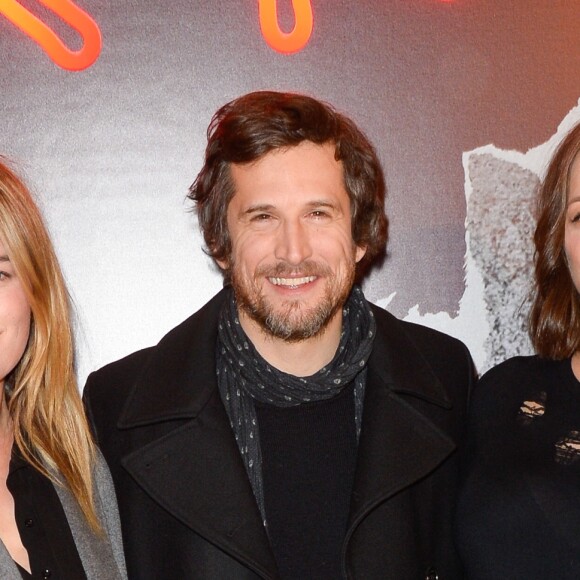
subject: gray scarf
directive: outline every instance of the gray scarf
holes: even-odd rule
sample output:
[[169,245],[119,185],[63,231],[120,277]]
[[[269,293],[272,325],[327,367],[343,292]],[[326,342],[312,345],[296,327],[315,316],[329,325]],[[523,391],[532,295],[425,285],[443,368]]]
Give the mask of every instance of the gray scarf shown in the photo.
[[354,380],[355,418],[357,437],[360,435],[366,374],[366,364],[372,350],[376,327],[374,316],[359,286],[354,286],[349,298],[343,308],[343,325],[339,345],[332,361],[310,377],[297,377],[280,371],[266,362],[257,351],[241,327],[233,290],[222,309],[218,325],[217,364],[217,378],[220,395],[225,407],[265,525],[266,525],[261,467],[261,452],[254,400],[280,407],[296,406],[305,402],[325,400],[335,397],[343,388]]

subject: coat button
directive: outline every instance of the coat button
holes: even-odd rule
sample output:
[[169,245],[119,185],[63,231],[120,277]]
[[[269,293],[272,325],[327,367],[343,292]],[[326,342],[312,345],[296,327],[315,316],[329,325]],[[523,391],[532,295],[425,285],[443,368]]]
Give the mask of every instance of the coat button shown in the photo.
[[429,567],[426,571],[425,576],[425,580],[439,580],[439,575],[437,569],[433,567]]
[[43,572],[43,580],[48,580],[50,577],[51,579],[52,574],[51,570],[47,569],[46,568]]

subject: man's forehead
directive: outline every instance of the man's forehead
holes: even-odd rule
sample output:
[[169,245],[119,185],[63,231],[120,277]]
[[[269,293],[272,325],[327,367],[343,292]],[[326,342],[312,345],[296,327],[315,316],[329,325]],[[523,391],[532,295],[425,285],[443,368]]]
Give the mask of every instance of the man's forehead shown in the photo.
[[296,151],[319,150],[325,150],[332,154],[333,159],[342,165],[342,161],[337,158],[336,143],[332,141],[328,141],[321,143],[317,143],[306,139],[295,144],[274,147],[250,161],[244,162],[230,162],[228,166],[233,167],[245,168],[257,166],[266,159],[274,157],[283,157],[285,153]]
[[256,159],[248,162],[239,163],[231,162],[228,167],[230,174],[233,178],[242,174],[249,173],[255,175],[263,169],[277,167],[286,167],[297,163],[302,167],[310,167],[314,164],[319,166],[324,165],[334,168],[340,168],[341,172],[343,168],[343,162],[336,158],[334,143],[317,144],[310,141],[304,141],[296,145],[280,147],[269,151]]

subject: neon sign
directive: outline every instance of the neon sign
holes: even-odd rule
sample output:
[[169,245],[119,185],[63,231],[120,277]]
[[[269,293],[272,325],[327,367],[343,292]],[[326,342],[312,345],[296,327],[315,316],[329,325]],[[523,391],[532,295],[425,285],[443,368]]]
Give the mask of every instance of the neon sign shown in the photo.
[[[83,41],[82,47],[76,52],[67,47],[55,32],[16,0],[0,0],[0,11],[16,26],[38,44],[57,65],[67,70],[78,71],[88,68],[96,61],[101,51],[102,44],[101,35],[98,25],[89,15],[70,0],[38,0],[61,18],[79,33]],[[293,30],[287,33],[280,29],[277,11],[277,0],[259,0],[259,21],[262,34],[266,42],[273,50],[285,54],[296,53],[303,49],[309,41],[313,27],[313,14],[310,0],[292,0],[295,22]]]
[[[38,44],[57,65],[67,70],[78,71],[88,68],[97,60],[101,51],[102,43],[99,27],[89,14],[84,11],[70,0],[38,0],[79,33],[83,42],[82,47],[75,51],[68,48],[55,32],[39,18],[15,0],[0,0],[0,11],[16,26]],[[262,34],[267,44],[274,50],[283,54],[293,54],[303,49],[311,37],[313,26],[313,16],[311,0],[292,0],[295,21],[294,28],[289,32],[281,31],[278,20],[277,0],[259,0],[259,21]]]
[[288,33],[283,32],[279,26],[277,14],[277,0],[259,0],[259,17],[261,30],[264,38],[270,47],[279,52],[286,54],[296,53],[304,48],[308,42],[312,33],[313,23],[313,14],[310,0],[292,0],[292,4],[295,18],[295,24],[293,30]]
[[51,59],[59,66],[67,70],[78,71],[88,68],[96,61],[100,53],[102,44],[100,31],[98,26],[92,18],[70,0],[38,0],[61,18],[79,33],[83,41],[82,47],[76,51],[70,50],[62,41],[57,34],[16,0],[0,0],[0,10],[10,21],[41,46]]
[[[41,20],[20,4],[18,0],[0,0],[0,11],[16,26],[42,47],[55,64],[67,70],[78,71],[88,68],[97,60],[101,51],[102,43],[99,27],[89,14],[84,11],[70,0],[38,0],[61,18],[79,33],[83,41],[82,47],[76,51],[69,49],[54,31]],[[266,42],[273,50],[285,54],[291,54],[301,51],[307,44],[313,31],[313,16],[311,0],[292,0],[295,21],[294,28],[288,33],[281,30],[279,25],[277,7],[278,0],[258,0],[259,8],[259,21],[262,34]],[[448,3],[453,0],[441,0]]]

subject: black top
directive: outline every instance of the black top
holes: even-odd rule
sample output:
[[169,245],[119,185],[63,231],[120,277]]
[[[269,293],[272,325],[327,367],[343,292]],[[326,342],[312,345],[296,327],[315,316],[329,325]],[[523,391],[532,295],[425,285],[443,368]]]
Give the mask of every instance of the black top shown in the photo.
[[36,580],[85,580],[86,576],[63,509],[53,484],[48,479],[27,463],[15,453],[10,464],[7,486],[14,499],[16,521],[21,540],[28,553],[32,574],[18,566],[22,576],[25,580],[32,578]]
[[476,389],[472,400],[471,429],[465,465],[464,483],[459,502],[457,527],[458,545],[470,579],[488,580],[493,578],[578,580],[580,576],[580,384],[573,375],[570,360],[548,361],[533,357],[518,357],[500,365],[485,375]]
[[256,408],[262,454],[262,470],[268,534],[281,577],[286,580],[336,580],[343,577],[341,570],[341,552],[346,530],[356,461],[357,445],[353,385],[348,385],[336,398],[285,408],[256,403]]

